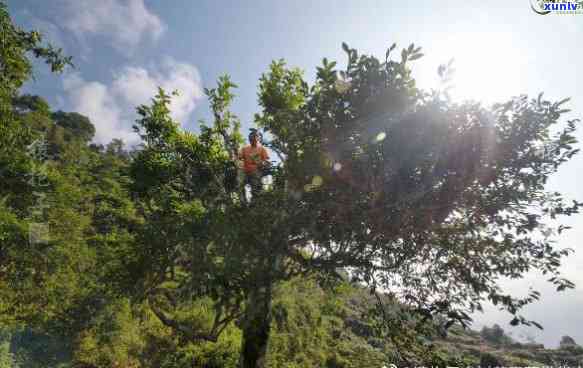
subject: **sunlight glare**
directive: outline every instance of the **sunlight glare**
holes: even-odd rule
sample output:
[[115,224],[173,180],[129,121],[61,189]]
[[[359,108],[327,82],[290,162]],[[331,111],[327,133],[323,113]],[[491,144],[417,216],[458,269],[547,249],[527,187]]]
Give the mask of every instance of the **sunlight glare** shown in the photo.
[[453,79],[450,83],[453,87],[449,92],[454,101],[475,100],[488,104],[501,101],[524,92],[522,77],[526,63],[524,53],[520,52],[522,45],[512,34],[491,32],[492,33],[477,33],[457,34],[449,38],[440,50],[441,64],[447,64],[447,60],[454,59],[453,66],[454,70]]

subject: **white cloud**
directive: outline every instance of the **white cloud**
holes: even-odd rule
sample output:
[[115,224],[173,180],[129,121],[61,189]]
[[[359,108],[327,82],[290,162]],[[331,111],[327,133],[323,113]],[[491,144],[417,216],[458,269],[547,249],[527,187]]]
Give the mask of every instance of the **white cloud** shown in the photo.
[[159,17],[146,8],[143,0],[59,0],[59,6],[58,23],[66,30],[72,33],[86,45],[84,41],[88,35],[102,36],[111,41],[114,48],[127,55],[131,55],[137,46],[144,40],[157,41],[165,31],[166,27]]
[[88,82],[82,79],[79,74],[71,74],[64,78],[63,86],[67,94],[67,101],[66,105],[72,110],[80,113],[89,117],[92,122],[96,127],[96,132],[95,141],[102,143],[108,142],[113,138],[121,138],[127,141],[131,141],[136,140],[129,135],[131,131],[122,119],[122,113],[121,108],[111,94],[107,86],[99,82]]
[[132,126],[136,117],[135,109],[138,105],[147,103],[156,93],[159,86],[163,88],[168,92],[175,90],[179,91],[179,96],[173,96],[170,108],[172,117],[179,122],[184,125],[194,110],[198,101],[203,95],[199,74],[195,66],[185,63],[181,63],[171,59],[166,59],[161,66],[147,69],[143,67],[126,67],[114,74],[113,82],[109,86],[97,81],[86,81],[77,72],[64,77],[63,86],[66,96],[65,108],[88,116],[96,128],[95,142],[107,143],[114,138],[122,138],[126,143],[131,144],[137,143],[138,137],[132,130]]
[[168,92],[178,91],[180,95],[172,97],[171,109],[173,118],[179,121],[185,121],[194,109],[197,100],[203,96],[198,70],[192,65],[184,63],[180,63],[172,59],[168,58],[162,63],[162,67],[149,71],[142,67],[127,67],[120,73],[116,75],[112,86],[114,93],[134,106],[145,103],[150,99],[160,86]]

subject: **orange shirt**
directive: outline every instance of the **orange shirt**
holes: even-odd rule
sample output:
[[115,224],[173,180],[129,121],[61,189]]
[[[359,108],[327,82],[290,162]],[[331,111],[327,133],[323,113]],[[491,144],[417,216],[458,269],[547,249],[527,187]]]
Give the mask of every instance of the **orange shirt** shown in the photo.
[[252,173],[256,171],[261,163],[268,160],[269,158],[267,151],[264,147],[258,144],[256,147],[249,145],[243,148],[239,154],[239,158],[243,161],[243,168],[246,173]]

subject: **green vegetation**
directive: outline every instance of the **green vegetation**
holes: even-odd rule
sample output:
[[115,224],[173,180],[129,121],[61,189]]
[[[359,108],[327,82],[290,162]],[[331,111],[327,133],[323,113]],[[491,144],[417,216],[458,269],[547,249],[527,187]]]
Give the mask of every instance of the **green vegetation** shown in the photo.
[[[389,362],[402,365],[524,364],[561,361],[581,362],[581,347],[566,340],[558,351],[529,348],[511,341],[497,325],[478,334],[463,329],[487,299],[510,313],[514,324],[538,325],[519,314],[523,306],[539,299],[535,290],[524,299],[505,294],[498,284],[500,277],[518,278],[533,268],[542,270],[561,291],[574,285],[559,274],[560,260],[571,252],[554,247],[546,220],[577,213],[580,203],[567,204],[560,193],[545,193],[544,184],[559,166],[576,154],[573,120],[556,135],[550,134],[564,112],[563,103],[521,96],[490,110],[472,102],[457,104],[440,91],[429,93],[417,89],[409,64],[423,55],[413,44],[393,60],[395,45],[390,47],[383,61],[342,45],[348,57],[347,70],[337,71],[335,62],[324,60],[311,87],[298,69],[289,69],[283,60],[274,62],[260,80],[257,125],[272,138],[266,143],[280,158],[272,186],[247,202],[243,188],[232,183],[233,160],[241,140],[239,119],[229,110],[235,84],[225,75],[214,89],[207,89],[214,120],[195,133],[182,130],[170,116],[171,95],[160,89],[149,105],[138,106],[135,129],[143,144],[127,149],[119,139],[104,146],[90,143],[96,131],[92,122],[78,113],[55,111],[39,96],[20,94],[20,87],[32,74],[30,54],[45,60],[56,73],[72,63],[57,50],[42,44],[40,34],[15,28],[4,5],[0,0],[0,182],[0,367],[375,367]],[[447,66],[439,70],[446,81]]]
[[[144,306],[132,306],[128,300],[122,300],[105,308],[91,320],[91,327],[79,333],[75,344],[69,352],[57,341],[30,331],[15,331],[13,339],[3,340],[5,348],[0,356],[0,361],[7,367],[52,367],[57,366],[72,367],[237,367],[242,332],[234,325],[224,332],[217,343],[184,341],[178,338]],[[267,367],[380,367],[388,362],[403,364],[393,344],[376,336],[373,325],[363,319],[370,297],[366,290],[340,284],[335,290],[326,293],[315,281],[298,278],[282,285],[275,293],[273,305],[273,329],[267,354]],[[480,333],[455,326],[451,329],[446,339],[438,336],[428,340],[433,346],[424,362],[441,366],[458,364],[473,365],[496,362],[504,366],[576,365],[583,363],[583,353],[576,354],[562,349],[545,349],[539,345],[511,342],[506,345],[492,344],[480,337]],[[190,307],[191,323],[204,323],[210,318],[203,302]],[[12,340],[12,353],[8,350]]]
[[495,324],[491,327],[484,326],[480,333],[481,337],[486,341],[493,344],[498,345],[508,345],[513,341],[510,337],[506,335],[503,329],[499,325]]

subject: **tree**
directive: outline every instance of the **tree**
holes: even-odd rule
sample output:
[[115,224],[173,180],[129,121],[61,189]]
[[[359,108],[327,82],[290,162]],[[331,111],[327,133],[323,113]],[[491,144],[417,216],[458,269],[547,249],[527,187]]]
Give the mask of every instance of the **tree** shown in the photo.
[[575,346],[577,345],[575,341],[572,337],[568,336],[563,336],[561,339],[559,346],[562,348],[567,347]]
[[44,59],[54,72],[58,72],[71,63],[71,58],[62,56],[61,50],[56,50],[50,45],[44,45],[40,34],[35,31],[25,31],[14,25],[11,19],[4,1],[0,1],[0,28],[2,35],[0,42],[0,122],[0,174],[2,178],[3,185],[0,191],[0,197],[4,197],[13,188],[22,188],[27,186],[24,182],[27,175],[22,175],[30,170],[31,161],[27,155],[26,147],[30,145],[37,137],[24,125],[17,115],[18,110],[25,106],[29,109],[40,109],[42,114],[47,104],[41,99],[24,96],[17,98],[18,90],[31,75],[32,71],[31,61],[27,57],[27,53],[31,53],[38,58]]
[[508,345],[512,343],[512,340],[498,324],[494,324],[491,328],[484,326],[481,331],[480,334],[483,339],[491,343],[498,345]]
[[50,108],[47,102],[41,97],[28,94],[24,94],[14,98],[12,103],[16,110],[20,113],[38,112],[46,116],[50,114]]
[[583,354],[583,347],[578,345],[575,341],[574,339],[569,336],[563,336],[559,344],[559,349],[563,350],[568,352],[574,356],[578,356],[582,354]]
[[89,142],[93,139],[95,132],[95,128],[88,118],[80,114],[74,112],[68,113],[61,111],[52,114],[52,118],[58,126],[65,128],[69,133],[66,138],[68,142],[74,139],[80,139],[86,143]]
[[[142,281],[133,290],[146,297],[157,318],[187,339],[214,341],[232,321],[243,330],[241,367],[261,367],[270,333],[272,287],[296,275],[316,274],[324,285],[338,277],[338,269],[347,270],[354,281],[365,284],[377,298],[378,332],[392,338],[397,346],[404,340],[390,332],[410,324],[410,320],[388,310],[385,300],[395,300],[419,315],[418,323],[442,316],[445,330],[455,322],[467,325],[470,313],[481,309],[485,299],[507,310],[513,317],[511,324],[541,325],[518,314],[523,306],[539,299],[535,290],[522,299],[504,293],[497,281],[502,277],[520,278],[530,269],[540,269],[560,291],[574,286],[559,274],[561,259],[572,251],[555,249],[546,220],[578,212],[580,202],[566,203],[561,194],[545,192],[545,183],[558,167],[577,153],[574,119],[553,136],[549,131],[559,122],[567,99],[557,102],[520,96],[488,109],[475,102],[453,103],[442,91],[422,92],[411,77],[410,63],[423,55],[414,45],[402,50],[399,61],[392,60],[393,44],[382,61],[342,45],[348,56],[347,69],[337,72],[335,63],[324,59],[313,86],[304,81],[300,70],[287,68],[283,61],[274,62],[260,80],[259,101],[262,111],[255,116],[256,124],[273,138],[267,144],[281,160],[274,173],[274,187],[246,203],[241,192],[225,186],[224,176],[240,142],[238,118],[228,110],[235,86],[228,77],[222,77],[216,89],[206,90],[215,117],[212,126],[201,125],[200,134],[182,131],[169,115],[170,97],[161,90],[150,105],[139,106],[136,128],[144,143],[131,165],[132,189],[145,226],[137,241],[143,245],[137,257]],[[213,305],[213,322],[206,326],[193,326],[179,314],[181,302],[194,298],[209,298]],[[446,77],[447,67],[442,67],[439,72]],[[557,233],[567,228],[559,224]]]

